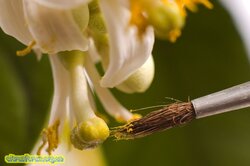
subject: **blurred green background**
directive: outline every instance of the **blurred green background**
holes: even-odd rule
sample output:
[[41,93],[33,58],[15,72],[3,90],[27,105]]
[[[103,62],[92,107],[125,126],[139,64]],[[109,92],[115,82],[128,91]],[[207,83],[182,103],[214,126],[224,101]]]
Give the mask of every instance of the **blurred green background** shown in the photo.
[[[154,55],[156,67],[156,74],[153,84],[146,93],[129,95],[114,91],[118,99],[128,108],[134,109],[154,105],[163,104],[169,102],[165,97],[172,97],[180,100],[187,101],[189,97],[193,99],[250,80],[250,66],[241,40],[228,14],[218,3],[214,2],[215,8],[211,11],[201,7],[198,14],[189,14],[186,26],[180,39],[174,44],[164,41],[156,41],[154,49]],[[108,140],[103,147],[104,154],[109,166],[128,166],[149,165],[160,166],[164,165],[207,166],[233,166],[237,165],[250,166],[250,108],[245,110],[228,113],[195,121],[188,125],[144,138],[130,141],[118,141]],[[21,154],[29,152],[32,148],[43,127],[45,119],[50,108],[53,88],[50,66],[45,55],[39,63],[34,55],[19,57],[15,56],[15,51],[24,47],[13,38],[0,31],[0,155],[0,165],[5,165],[3,158],[8,153]]]

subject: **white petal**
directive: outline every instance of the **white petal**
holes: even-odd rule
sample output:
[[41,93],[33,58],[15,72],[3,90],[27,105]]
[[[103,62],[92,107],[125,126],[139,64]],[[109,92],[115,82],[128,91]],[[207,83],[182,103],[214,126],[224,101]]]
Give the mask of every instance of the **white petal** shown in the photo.
[[89,42],[89,48],[91,49],[92,53],[90,54],[91,58],[95,64],[100,62],[101,61],[101,57],[98,53],[98,52],[95,47],[94,44],[93,38],[92,40],[90,37]]
[[35,47],[34,49],[33,47],[33,52],[34,52],[38,61],[40,61],[41,60],[43,55],[42,56],[42,52],[39,48]]
[[248,0],[220,0],[229,11],[233,18],[236,24],[235,24],[238,29],[243,40],[246,48],[248,52],[249,59],[250,61],[250,11],[249,9],[250,5],[250,1]]
[[0,25],[4,32],[14,37],[18,40],[24,44],[28,45],[32,40],[32,38],[27,26],[24,16],[23,5],[23,1],[21,0],[0,0],[0,13],[1,11],[0,18]]
[[[91,60],[90,56],[87,56],[86,59],[86,66],[85,64],[86,70],[94,86],[94,88],[96,92],[106,111],[112,116],[118,120],[128,121],[129,119],[130,121],[133,116],[134,115],[130,112],[117,101],[110,91],[106,88],[101,87],[99,81],[100,81],[100,77],[94,65],[93,60]],[[92,48],[90,48],[90,54],[96,52],[92,52]]]
[[[106,166],[105,161],[100,148],[98,148],[91,150],[85,150],[81,151],[76,149],[72,147],[69,150],[67,143],[63,140],[60,139],[60,143],[57,149],[53,152],[52,151],[52,156],[57,156],[55,155],[63,156],[64,158],[64,163],[62,164],[54,164],[57,166]],[[42,142],[41,139],[39,139],[31,153],[31,154],[35,155],[38,148]],[[48,165],[52,165],[48,163],[44,164],[39,163],[41,164],[36,163],[38,164],[28,164],[28,166]],[[43,155],[48,155],[44,148],[41,153]]]
[[33,0],[36,1],[38,3],[47,7],[55,8],[60,9],[65,9],[74,8],[80,5],[85,4],[91,1],[92,0]]
[[[80,50],[83,51],[87,50],[88,46],[88,42],[86,36],[83,35],[82,30],[78,25],[72,14],[71,10],[62,10],[44,7],[45,6],[40,5],[32,0],[24,0],[25,11],[25,15],[27,20],[28,26],[35,40],[42,50],[43,52],[50,53],[56,53],[60,51]],[[89,15],[87,6],[82,6],[82,15],[86,15],[86,24],[88,23],[88,19]]]
[[148,28],[144,36],[139,40],[135,27],[129,27],[130,14],[127,8],[122,5],[119,1],[115,0],[100,0],[100,6],[104,16],[109,36],[110,42],[110,58],[109,65],[105,74],[101,81],[101,85],[105,87],[113,87],[120,83],[126,79],[137,69],[146,61],[151,54],[154,42],[154,33],[151,27]]
[[54,86],[54,94],[51,109],[50,117],[49,122],[49,126],[53,124],[56,120],[60,120],[61,125],[62,124],[67,113],[68,107],[68,103],[67,105],[68,100],[67,99],[69,95],[69,75],[67,71],[61,63],[58,56],[56,55],[51,55],[49,56],[52,69],[53,78]]

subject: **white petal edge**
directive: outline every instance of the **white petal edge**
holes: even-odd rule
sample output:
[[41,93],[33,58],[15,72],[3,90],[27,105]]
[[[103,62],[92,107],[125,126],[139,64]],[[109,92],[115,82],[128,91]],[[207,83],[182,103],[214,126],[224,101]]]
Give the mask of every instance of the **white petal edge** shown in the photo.
[[[100,86],[100,78],[99,74],[96,69],[92,59],[91,60],[91,56],[86,56],[86,66],[85,64],[86,71],[89,77],[90,78],[96,92],[106,111],[112,116],[117,119],[121,119],[125,121],[131,120],[131,119],[133,116],[134,115],[130,112],[118,102],[109,90]],[[92,52],[91,49],[93,47],[90,47],[89,53],[92,54],[97,52]]]
[[61,134],[63,129],[63,125],[65,121],[66,116],[69,109],[68,103],[69,89],[69,76],[67,71],[61,63],[59,57],[56,55],[50,55],[49,58],[51,65],[53,77],[54,87],[54,94],[53,96],[51,109],[49,122],[49,126],[53,125],[56,122],[54,121],[60,120],[59,133],[60,136]]
[[109,40],[110,48],[110,56],[109,54],[110,59],[108,67],[104,76],[101,81],[101,86],[105,87],[109,87],[111,88],[119,84],[123,81],[127,79],[132,73],[142,65],[143,65],[148,58],[151,54],[153,48],[154,40],[154,33],[152,28],[149,26],[144,35],[141,39],[138,38],[137,31],[135,27],[129,26],[130,14],[129,10],[124,6],[123,6],[121,2],[116,0],[100,0],[100,7],[102,11],[106,24],[109,36],[110,42]]
[[[53,156],[59,155],[64,157],[64,163],[62,164],[54,164],[57,166],[105,166],[105,160],[102,154],[102,152],[100,148],[98,148],[91,150],[87,150],[81,151],[72,147],[69,149],[67,144],[68,143],[63,140],[62,140],[59,145],[57,149],[52,153],[52,157]],[[33,149],[31,153],[31,154],[35,155],[37,150],[43,140],[39,139]],[[35,164],[29,164],[26,166],[35,166],[42,165],[37,163]],[[43,155],[48,155],[44,148],[41,153]],[[45,163],[47,164],[41,164],[44,165],[53,165],[51,164]]]
[[41,5],[52,8],[61,9],[67,9],[74,8],[80,5],[89,3],[92,0],[33,0],[36,2],[40,4]]
[[26,45],[27,45],[32,41],[32,37],[30,33],[24,17],[23,4],[23,0],[0,0],[0,9],[1,13],[0,18],[0,25],[3,30],[5,33],[14,37],[21,42]]
[[[82,31],[78,26],[72,14],[71,10],[59,10],[45,7],[37,3],[32,0],[24,0],[24,7],[25,15],[29,29],[34,39],[39,46],[43,52],[47,53],[54,54],[61,51],[66,51],[77,50],[86,51],[88,48],[88,43],[87,36],[83,35]],[[88,8],[86,5],[82,12],[88,17]]]
[[248,53],[249,61],[250,59],[250,11],[249,9],[250,5],[250,1],[248,0],[221,0],[222,4],[227,8],[232,17],[239,32],[244,42],[245,47]]

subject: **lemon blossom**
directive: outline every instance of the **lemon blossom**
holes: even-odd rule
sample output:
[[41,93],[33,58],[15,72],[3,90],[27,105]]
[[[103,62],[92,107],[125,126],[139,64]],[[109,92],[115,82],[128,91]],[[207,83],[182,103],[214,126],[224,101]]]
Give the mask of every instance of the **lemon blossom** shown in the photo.
[[[88,84],[92,85],[92,83],[87,81],[87,73],[94,84],[93,84],[96,91],[108,112],[117,119],[124,121],[132,119],[133,115],[117,101],[109,91],[99,85],[100,77],[94,66],[88,68],[88,73],[85,70],[86,62],[94,64],[89,58],[88,52],[83,52],[89,50],[89,38],[88,34],[89,14],[88,1],[61,1],[60,4],[56,1],[36,1],[30,0],[6,1],[0,0],[1,5],[4,10],[0,18],[1,28],[8,34],[13,36],[28,47],[24,50],[19,52],[20,55],[26,54],[33,49],[49,54],[54,81],[54,94],[48,128],[44,129],[42,142],[38,150],[38,154],[43,153],[45,146],[47,151],[50,155],[58,146],[63,130],[64,122],[69,121],[70,136],[72,144],[79,149],[84,149],[93,147],[103,142],[109,136],[109,131],[105,122],[100,118],[95,115],[94,110],[91,105],[89,93]],[[154,38],[152,29],[148,36],[144,36],[147,40],[146,44],[140,41],[134,36],[127,36],[123,33],[127,27],[126,20],[120,28],[123,28],[115,37],[122,41],[126,37],[125,41],[130,46],[120,49],[117,44],[114,48],[118,52],[117,58],[113,55],[109,57],[110,61],[115,58],[118,62],[123,65],[118,68],[122,69],[129,65],[124,65],[124,59],[131,63],[133,57],[138,54],[143,55],[147,61],[151,53]],[[130,69],[130,73],[140,67],[140,65],[136,66],[132,65],[134,69]],[[147,50],[145,56],[143,52],[137,52],[144,49]],[[119,83],[126,79],[120,77]],[[136,43],[138,48],[133,48]],[[109,38],[114,35],[110,33]],[[91,45],[94,51],[95,46]],[[119,14],[123,16],[123,11]],[[129,18],[126,18],[127,22],[129,22]],[[109,43],[111,48],[112,42]],[[149,83],[151,84],[152,76]]]
[[[41,139],[36,146],[38,154],[57,152],[58,145],[72,145],[76,148],[81,150],[96,147],[109,137],[109,129],[105,121],[96,115],[96,111],[92,96],[93,94],[97,94],[107,112],[118,121],[128,121],[139,117],[129,112],[126,108],[121,105],[107,88],[111,88],[116,87],[120,90],[127,93],[144,92],[150,85],[154,76],[154,64],[152,56],[152,52],[154,41],[154,35],[173,42],[180,36],[181,30],[185,24],[186,8],[196,10],[196,3],[201,3],[209,7],[212,7],[208,0],[96,0],[0,0],[1,15],[0,16],[0,25],[4,32],[14,37],[28,47],[25,49],[16,53],[19,55],[26,55],[33,49],[48,54],[52,68],[54,83],[54,94],[48,127],[43,130]],[[95,66],[96,62],[101,62],[104,72],[102,78]]]

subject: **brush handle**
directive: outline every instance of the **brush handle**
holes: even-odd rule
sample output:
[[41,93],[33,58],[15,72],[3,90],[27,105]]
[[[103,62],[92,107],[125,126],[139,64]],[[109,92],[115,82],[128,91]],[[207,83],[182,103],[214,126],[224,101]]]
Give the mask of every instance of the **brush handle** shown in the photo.
[[243,84],[238,85],[224,90],[208,95],[191,101],[193,105],[196,115],[196,119],[197,119],[218,114],[235,110],[243,108],[250,107],[250,81]]

